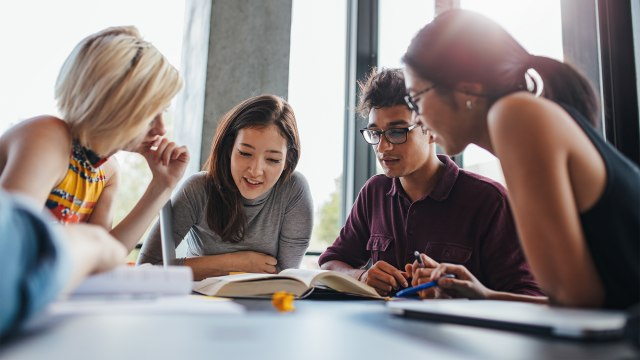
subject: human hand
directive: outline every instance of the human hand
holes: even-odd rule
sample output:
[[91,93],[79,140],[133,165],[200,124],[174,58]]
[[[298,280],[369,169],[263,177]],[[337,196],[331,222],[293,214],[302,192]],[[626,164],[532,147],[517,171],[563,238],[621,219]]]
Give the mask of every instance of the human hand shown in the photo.
[[89,274],[103,272],[125,263],[127,251],[124,245],[103,228],[99,226],[87,224],[73,224],[62,228],[70,252],[75,266],[75,271],[78,277],[82,277]]
[[[442,263],[436,267],[431,269],[418,269],[414,275],[414,280],[416,280],[416,284],[437,280],[438,286],[419,292],[420,298],[456,298],[485,299],[489,298],[492,291],[484,286],[467,268],[462,265]],[[446,274],[452,274],[456,278],[451,278],[441,277]]]
[[190,158],[188,150],[186,146],[180,146],[164,137],[158,137],[151,146],[145,145],[138,147],[135,151],[142,155],[145,159],[153,175],[153,181],[157,182],[163,186],[173,189],[184,174],[185,170]]
[[440,264],[425,254],[419,254],[422,262],[420,265],[417,260],[410,264],[405,264],[405,270],[408,274],[412,274],[412,281],[411,286],[415,286],[418,285],[416,278],[413,274],[419,269],[428,269],[425,271],[421,272],[422,276],[426,276],[426,274],[430,275],[431,270]]
[[409,285],[407,280],[409,277],[409,273],[401,271],[390,264],[382,260],[376,262],[373,266],[363,273],[360,280],[368,285],[373,287],[381,295],[386,295],[393,290],[397,290],[401,288],[405,288]]
[[[406,272],[412,274],[411,286],[414,287],[420,284],[432,281],[431,280],[431,274],[434,269],[440,265],[440,264],[425,254],[419,254],[422,262],[420,265],[417,260],[410,264],[405,265]],[[449,298],[449,296],[445,296],[438,287],[433,287],[418,293],[423,298]]]
[[252,251],[241,251],[229,254],[232,258],[232,263],[234,264],[234,268],[239,271],[251,273],[266,273],[275,274],[276,272],[277,259],[263,253]]

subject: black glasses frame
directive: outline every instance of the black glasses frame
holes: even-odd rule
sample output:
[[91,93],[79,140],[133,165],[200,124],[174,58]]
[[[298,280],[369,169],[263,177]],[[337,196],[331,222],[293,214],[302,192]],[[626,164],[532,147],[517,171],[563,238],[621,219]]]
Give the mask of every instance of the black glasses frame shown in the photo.
[[[366,128],[364,129],[360,129],[360,132],[367,143],[371,145],[376,145],[380,143],[380,139],[384,136],[387,141],[392,144],[402,144],[406,142],[408,138],[408,133],[412,130],[418,126],[418,124],[414,124],[410,126],[403,128],[392,128],[382,131],[378,130],[374,130]],[[390,132],[403,133],[404,137],[404,141],[395,141],[390,139],[387,134]],[[365,132],[377,135],[377,141],[375,142],[368,140]],[[373,135],[369,137],[373,140]]]
[[433,85],[422,90],[417,92],[416,94],[412,96],[408,94],[404,95],[404,100],[407,105],[411,111],[412,111],[419,115],[420,113],[419,108],[416,102],[415,101],[418,96],[428,92],[436,87],[436,84],[433,84]]

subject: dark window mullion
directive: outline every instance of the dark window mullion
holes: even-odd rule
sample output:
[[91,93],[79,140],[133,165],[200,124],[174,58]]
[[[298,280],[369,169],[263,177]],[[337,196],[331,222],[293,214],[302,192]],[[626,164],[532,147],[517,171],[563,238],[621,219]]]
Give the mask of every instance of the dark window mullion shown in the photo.
[[614,1],[598,0],[598,18],[600,37],[603,89],[604,125],[607,140],[636,164],[640,164],[640,139],[637,79],[637,70],[635,66],[635,61],[631,1]]
[[362,80],[372,67],[377,66],[378,48],[378,0],[349,0],[348,4],[347,43],[347,84],[345,114],[345,132],[343,182],[343,192],[341,212],[341,220],[345,220],[359,191],[367,180],[375,173],[375,157],[369,146],[360,137],[358,129],[363,126],[365,120],[358,115],[355,110],[358,98],[358,92],[357,81]]

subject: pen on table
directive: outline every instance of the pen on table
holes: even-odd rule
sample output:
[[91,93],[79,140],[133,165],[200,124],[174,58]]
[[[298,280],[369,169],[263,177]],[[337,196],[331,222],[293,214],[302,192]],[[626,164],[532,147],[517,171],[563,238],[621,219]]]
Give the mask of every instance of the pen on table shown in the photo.
[[439,278],[435,280],[425,283],[412,287],[404,289],[396,293],[395,297],[404,297],[409,296],[415,294],[420,291],[423,290],[427,289],[431,287],[437,286],[438,281],[442,278],[454,278],[456,277],[452,274],[444,274]]

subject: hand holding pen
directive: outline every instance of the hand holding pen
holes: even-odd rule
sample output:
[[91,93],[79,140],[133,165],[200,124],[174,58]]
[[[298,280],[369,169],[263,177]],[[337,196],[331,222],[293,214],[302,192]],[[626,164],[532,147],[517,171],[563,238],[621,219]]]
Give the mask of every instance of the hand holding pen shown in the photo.
[[[437,265],[431,268],[430,264],[425,268],[416,268],[413,274],[413,278],[412,285],[417,286],[421,281],[426,288],[417,291],[421,298],[458,298],[481,299],[487,299],[491,298],[494,291],[487,288],[463,265],[444,263],[437,263],[424,254],[423,256]],[[432,286],[426,286],[430,283],[434,283]]]
[[414,251],[414,256],[415,260],[413,263],[405,265],[405,271],[412,276],[412,280],[411,285],[413,286],[418,285],[417,278],[420,277],[424,278],[430,276],[431,271],[440,264],[425,254],[422,254],[418,251]]
[[372,287],[381,295],[386,296],[393,293],[397,290],[409,286],[407,279],[409,274],[401,271],[394,266],[382,260],[378,260],[367,270],[362,274],[359,280]]
[[[411,267],[411,271],[413,276],[412,287],[401,290],[395,295],[398,297],[404,297],[413,295],[421,291],[437,286],[439,279],[444,277],[448,278],[452,278],[455,276],[448,274],[444,274],[438,278],[422,284],[418,284],[419,278],[423,278],[431,276],[431,272],[433,268],[439,265],[437,262],[427,256],[422,254],[418,251],[414,251],[415,262]],[[425,263],[429,264],[429,268],[426,268]]]

